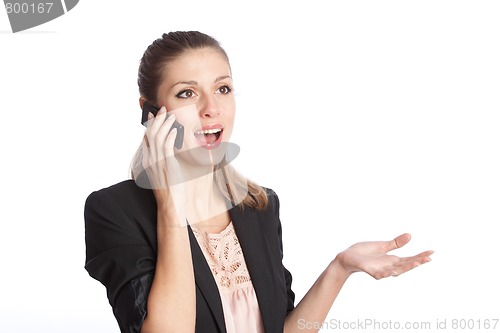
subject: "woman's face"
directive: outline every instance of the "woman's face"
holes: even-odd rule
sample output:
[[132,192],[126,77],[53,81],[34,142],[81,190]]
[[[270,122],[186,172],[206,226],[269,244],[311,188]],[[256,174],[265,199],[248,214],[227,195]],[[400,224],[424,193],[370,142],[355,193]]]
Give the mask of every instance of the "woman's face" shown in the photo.
[[163,80],[158,89],[158,107],[165,106],[168,112],[175,114],[177,121],[184,126],[184,141],[180,156],[186,156],[198,164],[206,164],[206,157],[210,155],[210,164],[214,165],[220,162],[223,156],[219,153],[213,156],[222,142],[229,142],[233,127],[235,112],[235,102],[230,68],[226,58],[219,52],[210,48],[204,48],[187,51],[166,66],[163,73]]

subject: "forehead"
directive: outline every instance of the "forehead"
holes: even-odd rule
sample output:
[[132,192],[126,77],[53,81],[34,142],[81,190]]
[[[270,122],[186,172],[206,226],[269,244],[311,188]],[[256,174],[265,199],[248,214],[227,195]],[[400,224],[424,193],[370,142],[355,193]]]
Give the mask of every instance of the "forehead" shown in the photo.
[[230,68],[227,59],[220,51],[210,48],[203,48],[201,49],[187,50],[179,56],[165,65],[163,69],[163,83],[181,80],[194,80],[212,76],[218,77],[222,75],[230,75]]

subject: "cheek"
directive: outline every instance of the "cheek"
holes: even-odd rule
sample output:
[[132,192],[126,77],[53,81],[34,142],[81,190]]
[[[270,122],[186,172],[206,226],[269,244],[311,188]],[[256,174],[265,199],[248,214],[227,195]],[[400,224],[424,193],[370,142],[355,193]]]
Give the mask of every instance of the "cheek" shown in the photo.
[[224,111],[224,117],[226,120],[227,121],[231,123],[231,124],[234,123],[234,122],[236,107],[234,100],[233,100],[224,108],[223,113]]
[[195,105],[189,105],[184,107],[173,109],[171,109],[171,113],[175,114],[176,120],[180,123],[187,129],[191,130],[191,129],[200,127],[200,122],[197,110]]
[[225,118],[225,122],[224,120],[225,125],[225,129],[226,133],[225,134],[226,140],[230,140],[229,139],[232,133],[234,125],[234,121],[235,115],[234,111],[232,112],[226,113]]
[[184,110],[179,110],[178,112],[174,110],[173,113],[175,114],[176,118],[177,121],[187,128],[193,128],[197,127],[198,124],[198,127],[200,123],[199,118],[196,113],[188,112]]

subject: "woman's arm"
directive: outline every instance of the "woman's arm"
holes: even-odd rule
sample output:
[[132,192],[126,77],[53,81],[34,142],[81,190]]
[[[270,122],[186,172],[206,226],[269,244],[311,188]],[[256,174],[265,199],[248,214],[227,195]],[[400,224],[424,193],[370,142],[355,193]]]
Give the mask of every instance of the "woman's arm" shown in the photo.
[[[156,269],[147,304],[147,314],[140,333],[164,333],[173,332],[178,333],[187,332],[191,333],[195,331],[196,311],[196,294],[192,258],[184,208],[185,200],[185,188],[179,178],[180,174],[180,167],[174,156],[174,141],[177,133],[175,129],[169,132],[175,119],[174,115],[165,120],[167,111],[162,107],[154,120],[150,112],[143,149],[144,149],[143,163],[151,183],[157,204],[157,237],[158,249]],[[172,186],[168,184],[177,184]]]
[[196,300],[194,275],[187,226],[172,226],[171,221],[175,221],[176,215],[158,210],[158,253],[156,269],[147,304],[147,315],[142,327],[141,333],[195,332]]
[[[336,258],[318,278],[306,294],[290,314],[286,317],[284,331],[285,333],[304,332],[318,332],[318,329],[305,329],[305,327],[318,327],[312,324],[316,322],[323,323],[332,305],[345,282],[350,274],[345,271],[340,266]],[[304,325],[307,323],[312,323],[309,325]]]
[[390,251],[401,247],[410,241],[410,234],[404,234],[388,242],[364,242],[355,244],[339,254],[319,277],[297,306],[286,318],[284,332],[289,333],[302,332],[318,332],[318,329],[306,327],[319,327],[313,323],[323,323],[332,305],[348,277],[355,272],[363,271],[378,279],[390,276],[397,276],[424,263],[429,262],[432,251],[427,251],[412,257],[400,258],[386,253]]

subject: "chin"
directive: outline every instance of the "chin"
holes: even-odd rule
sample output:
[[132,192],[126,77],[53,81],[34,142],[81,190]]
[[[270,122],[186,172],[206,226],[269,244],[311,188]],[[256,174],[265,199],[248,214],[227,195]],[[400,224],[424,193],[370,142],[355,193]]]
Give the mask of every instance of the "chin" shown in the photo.
[[223,161],[226,154],[229,146],[227,142],[221,142],[209,149],[199,146],[181,151],[176,154],[177,159],[186,163],[186,167],[190,167],[194,168],[201,167],[201,168],[208,167],[212,167],[217,165]]

